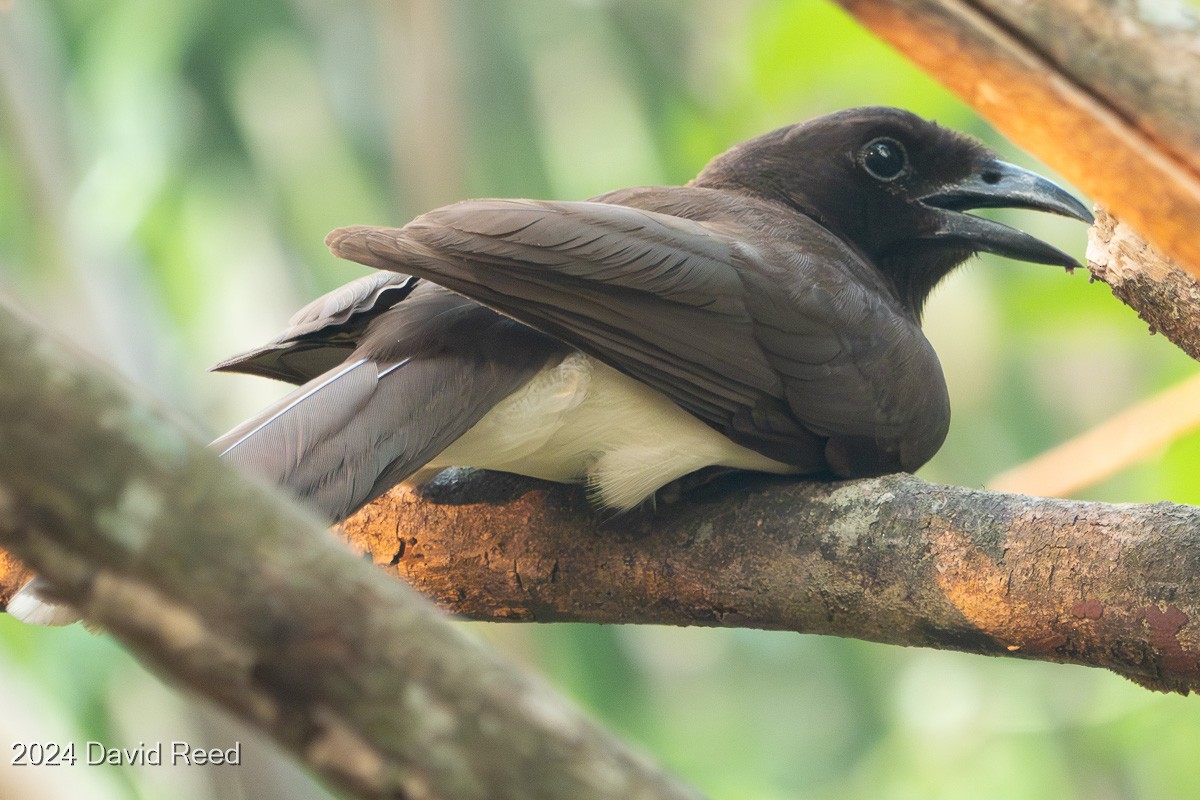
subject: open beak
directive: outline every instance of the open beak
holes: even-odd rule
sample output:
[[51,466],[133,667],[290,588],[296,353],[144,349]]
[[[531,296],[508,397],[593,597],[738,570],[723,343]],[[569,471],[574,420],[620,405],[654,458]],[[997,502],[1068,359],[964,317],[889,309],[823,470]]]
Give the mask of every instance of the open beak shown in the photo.
[[938,240],[1023,261],[1062,266],[1070,269],[1082,266],[1072,256],[1030,235],[998,222],[962,213],[969,210],[983,208],[1022,208],[1044,211],[1074,218],[1091,224],[1094,219],[1088,208],[1058,185],[1028,170],[999,160],[990,160],[965,179],[944,186],[919,199],[922,204],[937,211],[935,224],[922,238]]

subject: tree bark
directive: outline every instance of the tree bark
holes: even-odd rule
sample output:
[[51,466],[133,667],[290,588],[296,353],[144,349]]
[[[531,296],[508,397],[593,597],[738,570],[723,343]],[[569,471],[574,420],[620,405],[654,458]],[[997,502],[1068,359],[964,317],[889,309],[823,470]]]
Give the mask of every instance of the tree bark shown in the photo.
[[32,577],[32,573],[16,559],[6,552],[0,549],[0,609],[5,608],[10,597],[27,581]]
[[1151,688],[1185,693],[1200,688],[1200,509],[1166,503],[1140,506],[1054,500],[929,484],[908,474],[834,484],[763,480],[678,507],[598,519],[579,490],[509,476],[461,471],[439,479],[419,495],[399,487],[346,523],[346,535],[376,561],[455,613],[487,620],[624,622],[765,628],[838,635],[881,642],[1105,667]]
[[1171,259],[1143,239],[1136,231],[1104,209],[1097,208],[1096,221],[1090,230],[1087,254],[1088,269],[1094,277],[1108,285],[1116,297],[1135,310],[1148,325],[1152,333],[1161,333],[1194,359],[1200,360],[1200,283]]
[[52,582],[60,596],[114,635],[150,666],[265,729],[332,783],[361,798],[455,798],[698,798],[592,723],[534,678],[498,661],[408,588],[355,557],[294,504],[233,470],[170,423],[162,411],[131,398],[103,374],[81,367],[77,358],[0,303],[0,536],[0,544]]
[[[452,470],[417,494],[399,487],[345,523],[345,536],[382,566],[457,614],[489,620],[621,622],[752,627],[838,635],[889,643],[1104,667],[1154,689],[1187,693],[1200,687],[1200,516],[1200,509],[1166,503],[1142,506],[1052,500],[929,484],[909,475],[835,484],[744,478],[684,505],[606,518],[596,515],[579,490],[511,476]],[[305,579],[280,573],[276,581]],[[243,607],[238,615],[260,613]]]

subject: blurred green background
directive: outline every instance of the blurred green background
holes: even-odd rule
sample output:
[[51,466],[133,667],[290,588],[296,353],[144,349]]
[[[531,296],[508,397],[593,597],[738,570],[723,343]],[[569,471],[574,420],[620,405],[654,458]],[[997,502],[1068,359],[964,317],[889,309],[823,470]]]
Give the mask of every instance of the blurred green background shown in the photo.
[[[365,270],[329,257],[321,242],[328,229],[351,223],[400,224],[431,207],[474,195],[577,199],[626,185],[686,181],[724,147],[780,125],[860,103],[899,105],[983,138],[1010,160],[1050,172],[997,136],[973,113],[823,0],[321,2],[317,0],[57,0],[16,0],[0,18],[0,289],[190,419],[202,437],[220,433],[284,391],[266,380],[206,374],[206,366],[273,336],[297,307]],[[634,627],[471,625],[477,634],[549,676],[604,721],[716,798],[1200,798],[1200,716],[1192,700],[1154,695],[1102,671],[910,650],[786,633]],[[984,258],[952,277],[933,297],[926,326],[945,367],[956,417],[946,447],[922,473],[927,479],[974,486],[1196,371],[1195,365],[1084,275]],[[269,744],[158,683],[107,639],[78,629],[34,630],[0,617],[0,796],[7,798],[306,798],[326,795]],[[177,739],[226,747],[240,738],[248,751],[242,768],[13,768],[12,742],[90,740],[117,747]],[[1085,494],[1098,500],[1200,502],[1196,478],[1200,437],[1192,434]],[[1086,233],[1077,223],[1017,212],[1002,217],[1082,257]]]

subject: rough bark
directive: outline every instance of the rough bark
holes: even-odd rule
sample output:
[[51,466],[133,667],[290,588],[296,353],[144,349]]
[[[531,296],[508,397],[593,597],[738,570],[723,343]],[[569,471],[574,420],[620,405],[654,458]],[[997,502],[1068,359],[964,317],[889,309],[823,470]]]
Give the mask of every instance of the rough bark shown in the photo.
[[1195,12],[1175,0],[1066,0],[838,0],[853,16],[955,92],[1006,135],[1048,163],[1174,258],[1193,276],[1200,276],[1200,237],[1195,236],[1194,221],[1200,218],[1200,125],[1200,42]]
[[[0,542],[58,584],[61,593],[152,665],[263,726],[332,781],[363,797],[692,797],[530,679],[496,662],[450,628],[406,591],[329,542],[303,514],[227,470],[144,406],[129,401],[103,379],[72,367],[64,351],[0,311],[0,505]],[[346,524],[347,532],[374,557],[457,612],[488,619],[575,619],[764,627],[1106,667],[1155,689],[1186,692],[1200,687],[1200,510],[1176,505],[1126,506],[1046,500],[933,485],[905,476],[833,485],[769,483],[713,501],[598,521],[578,491],[497,476],[458,476],[423,498],[396,491]],[[840,0],[852,12],[950,85],[1006,132],[1126,218],[1194,275],[1200,274],[1200,244],[1190,227],[1200,214],[1193,31],[1188,25],[1131,18],[1123,0],[1023,1],[1011,10],[994,0]],[[1090,16],[1120,33],[1121,56],[1079,61],[1068,30]],[[1162,91],[1121,66],[1158,62],[1166,35],[1182,37],[1169,62],[1150,71],[1178,68],[1179,79]],[[1106,262],[1104,279],[1128,285],[1130,299],[1172,295],[1120,275],[1118,262]],[[17,583],[14,562],[0,557],[0,593]]]
[[461,473],[441,479],[418,495],[399,487],[346,523],[346,534],[380,563],[453,612],[486,620],[626,622],[767,628],[845,636],[881,642],[1105,667],[1154,689],[1186,692],[1200,688],[1200,509],[1166,503],[1144,506],[1062,501],[936,485],[905,475],[836,484],[761,482],[671,508],[598,519],[579,490],[489,473]]
[[[671,508],[598,518],[579,491],[506,476],[458,473],[437,481],[419,497],[397,489],[345,524],[352,542],[453,612],[484,619],[672,623],[774,628],[1106,667],[1152,688],[1187,692],[1200,684],[1200,509],[1174,505],[1128,506],[1046,500],[928,484],[908,475],[833,485],[757,481]],[[282,697],[336,695],[357,713],[392,706],[407,692],[471,697],[478,684],[400,689],[402,678],[372,677],[404,657],[396,642],[422,642],[423,659],[440,663],[434,678],[463,655],[439,643],[447,636],[424,612],[383,610],[381,604],[412,602],[397,584],[395,594],[368,580],[358,562],[328,566],[336,556],[312,530],[312,521],[277,505],[256,508],[259,493],[146,411],[67,363],[66,355],[32,334],[15,332],[10,322],[0,334],[0,413],[19,422],[0,429],[0,541],[62,585],[65,594],[160,667],[271,724],[280,739],[307,753],[328,726],[311,707],[281,709]],[[189,632],[164,644],[172,624]],[[344,689],[362,683],[364,697],[346,695]],[[402,729],[420,718],[394,717]],[[345,783],[365,780],[362,775],[338,776]]]
[[361,798],[697,798],[591,723],[538,681],[503,663],[457,630],[414,592],[356,557],[289,501],[234,472],[170,423],[162,412],[138,401],[0,304],[0,534],[0,544],[51,581],[90,621],[103,626],[152,667],[266,729],[331,782]]
[[1117,298],[1137,311],[1139,316],[1148,323],[1152,333],[1161,333],[1194,359],[1200,360],[1200,283],[1170,258],[1148,243],[1129,226],[1105,210],[1097,207],[1095,225],[1090,229],[1087,253],[1088,268],[1095,278],[1107,284]]

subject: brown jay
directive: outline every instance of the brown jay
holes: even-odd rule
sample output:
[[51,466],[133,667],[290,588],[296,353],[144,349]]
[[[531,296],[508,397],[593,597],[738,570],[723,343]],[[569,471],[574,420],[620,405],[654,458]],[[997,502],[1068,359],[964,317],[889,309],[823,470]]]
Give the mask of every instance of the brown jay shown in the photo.
[[332,519],[341,519],[402,480],[449,466],[492,468],[559,481],[586,481],[601,505],[630,509],[669,481],[709,466],[848,478],[918,468],[936,452],[948,431],[949,403],[938,359],[919,328],[922,305],[938,281],[972,254],[980,251],[1071,268],[1076,260],[1030,235],[963,211],[985,207],[1023,207],[1092,220],[1086,208],[1054,183],[1005,162],[977,142],[898,109],[861,107],[777,130],[718,155],[689,185],[618,190],[581,203],[478,199],[435,210],[398,229],[357,227],[333,231],[326,240],[335,254],[385,271],[344,286],[302,310],[278,340],[216,367],[289,380],[301,388],[213,443],[221,455],[288,487]]

